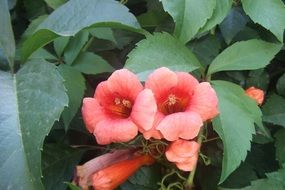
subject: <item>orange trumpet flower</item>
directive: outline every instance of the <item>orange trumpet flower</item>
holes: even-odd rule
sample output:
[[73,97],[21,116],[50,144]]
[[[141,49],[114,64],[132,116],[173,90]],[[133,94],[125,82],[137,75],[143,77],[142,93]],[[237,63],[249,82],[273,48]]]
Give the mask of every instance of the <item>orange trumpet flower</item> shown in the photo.
[[142,166],[147,165],[154,163],[154,158],[148,155],[142,155],[132,159],[121,161],[116,163],[97,172],[93,174],[93,188],[96,190],[112,190],[114,189],[124,182],[132,175]]

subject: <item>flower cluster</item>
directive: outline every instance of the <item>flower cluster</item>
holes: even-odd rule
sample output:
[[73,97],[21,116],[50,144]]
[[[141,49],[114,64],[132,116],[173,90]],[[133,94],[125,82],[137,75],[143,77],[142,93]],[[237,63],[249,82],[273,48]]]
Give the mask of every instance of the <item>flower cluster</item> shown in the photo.
[[[156,70],[149,75],[143,86],[135,74],[125,69],[115,71],[107,80],[102,82],[98,85],[93,98],[84,98],[82,109],[82,113],[84,121],[89,132],[94,134],[98,144],[105,145],[112,143],[127,142],[135,138],[140,132],[146,140],[151,139],[163,140],[169,143],[165,153],[167,159],[171,162],[175,163],[178,168],[184,171],[191,171],[196,165],[200,145],[193,140],[198,134],[204,122],[213,118],[218,114],[218,100],[215,92],[208,81],[199,83],[198,80],[188,73],[184,72],[175,72],[163,67]],[[99,179],[97,176],[92,179]]]

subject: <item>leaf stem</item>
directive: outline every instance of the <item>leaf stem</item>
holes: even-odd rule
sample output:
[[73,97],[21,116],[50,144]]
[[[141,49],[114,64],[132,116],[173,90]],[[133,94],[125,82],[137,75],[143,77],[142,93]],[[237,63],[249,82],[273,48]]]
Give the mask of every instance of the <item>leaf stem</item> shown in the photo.
[[[194,185],[193,181],[194,179],[195,174],[197,166],[197,162],[194,168],[189,175],[189,176],[186,182],[186,188],[184,189],[188,190],[191,190]],[[207,122],[201,129],[198,136],[197,142],[200,146],[200,150],[201,149],[202,143],[205,137],[204,134],[205,129],[207,126]],[[198,160],[197,161],[198,163]]]
[[93,41],[94,40],[94,36],[92,36],[88,41],[84,47],[82,48],[81,52],[86,52],[88,48],[89,48]]

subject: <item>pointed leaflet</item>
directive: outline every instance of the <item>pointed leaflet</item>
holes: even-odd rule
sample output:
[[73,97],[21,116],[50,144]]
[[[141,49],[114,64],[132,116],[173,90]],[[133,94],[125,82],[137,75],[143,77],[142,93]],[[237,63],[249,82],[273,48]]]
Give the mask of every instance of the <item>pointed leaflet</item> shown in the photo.
[[77,149],[71,148],[67,146],[59,144],[48,144],[44,146],[43,155],[43,162],[42,166],[43,174],[43,182],[45,186],[45,190],[61,190],[66,189],[66,184],[63,183],[66,181],[70,181],[74,173],[74,169],[76,165],[77,164],[78,164],[85,150],[81,149]]
[[267,99],[266,103],[263,107],[262,109],[263,113],[263,121],[277,125],[279,125],[285,127],[285,99],[282,97],[275,94],[273,94]]
[[48,18],[42,23],[32,37],[29,38],[24,44],[22,50],[22,59],[25,60],[37,49],[45,45],[60,36],[73,36],[81,30],[88,27],[102,26],[115,27],[122,28],[141,33],[143,33],[143,31],[140,27],[134,15],[130,13],[126,7],[118,2],[113,0],[72,0],[63,5],[50,14]]
[[224,154],[222,168],[222,173],[220,179],[220,183],[224,181],[240,164],[246,157],[247,152],[250,148],[250,142],[255,131],[254,123],[261,123],[261,112],[259,108],[255,102],[247,96],[245,94],[244,90],[236,84],[224,81],[212,81],[213,85],[218,97],[219,101],[218,107],[220,112],[219,116],[215,118],[213,122],[214,128],[221,138],[223,142],[224,148]]
[[65,108],[62,114],[63,123],[64,123],[65,128],[66,132],[70,123],[77,112],[81,104],[85,89],[85,80],[81,73],[75,69],[67,65],[60,65],[59,67],[59,71],[64,80],[64,85],[67,90],[67,94],[69,99],[68,107]]
[[216,0],[175,0],[176,1],[170,0],[160,0],[162,3],[165,11],[167,11],[173,18],[175,22],[175,29],[174,33],[183,43],[187,43],[190,40],[198,33],[199,29],[203,27],[206,23],[206,22],[213,14],[216,3]]
[[13,70],[13,61],[15,54],[15,44],[14,37],[12,29],[9,11],[7,0],[1,0],[0,3],[0,47],[0,52],[3,52],[5,57],[7,60],[11,69]]
[[208,71],[208,75],[215,73],[219,71],[234,70],[253,70],[257,69],[262,68],[269,64],[274,57],[281,49],[282,45],[280,44],[269,43],[261,40],[254,39],[252,40],[238,42],[232,45],[226,49],[216,57],[210,65]]
[[278,131],[275,135],[276,141],[275,140],[276,154],[276,158],[279,162],[280,165],[285,164],[285,139],[284,141],[285,137],[285,129],[282,129]]
[[167,67],[172,70],[189,72],[201,67],[201,65],[193,53],[179,41],[179,40],[167,33],[156,33],[153,35],[148,35],[147,38],[137,43],[137,47],[128,54],[128,58],[125,67],[130,70],[137,74],[142,80],[146,79],[147,75],[157,68],[162,67]]
[[285,27],[285,8],[284,3],[280,0],[242,0],[242,4],[243,8],[246,13],[254,22],[259,24],[261,25],[265,28],[271,31],[277,38],[280,42],[283,42],[283,35]]
[[113,72],[114,70],[114,68],[105,60],[101,57],[91,52],[82,52],[77,58],[71,66],[81,72],[87,74],[98,74],[106,72]]
[[214,12],[212,16],[203,27],[203,28],[200,29],[199,33],[202,33],[207,31],[211,29],[217,25],[218,24],[222,22],[223,20],[227,15],[231,8],[232,4],[232,0],[216,0],[216,6]]
[[[251,182],[251,186],[248,186],[237,190],[284,190],[285,188],[285,165],[283,165],[283,168],[277,171],[269,173],[266,174],[267,178],[263,179],[259,179]],[[222,190],[226,190],[228,189],[224,189]],[[232,188],[231,190],[233,190]]]
[[58,120],[61,112],[68,101],[62,81],[55,65],[46,62],[42,60],[33,60],[24,65],[22,69],[14,76],[9,73],[0,71],[0,152],[0,189],[20,189],[39,190],[43,189],[41,181],[41,150],[45,136],[48,134],[55,120]]

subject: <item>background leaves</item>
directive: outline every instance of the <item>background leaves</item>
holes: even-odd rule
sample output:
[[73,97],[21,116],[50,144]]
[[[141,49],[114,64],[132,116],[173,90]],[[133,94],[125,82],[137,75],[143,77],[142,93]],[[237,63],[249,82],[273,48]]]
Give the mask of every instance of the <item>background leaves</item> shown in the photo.
[[193,53],[189,50],[177,39],[166,33],[156,33],[153,35],[148,35],[146,39],[139,42],[136,47],[128,56],[125,68],[129,69],[138,75],[140,79],[144,80],[148,74],[157,68],[162,67],[167,67],[173,70],[177,70],[190,72],[200,67],[201,66],[199,62]]
[[198,1],[192,0],[179,0],[175,1],[167,0],[160,0],[163,4],[164,9],[172,16],[176,24],[174,34],[184,43],[188,42],[190,40],[198,33],[199,29],[203,27],[206,23],[206,22],[213,14],[216,3],[216,1],[214,0],[202,0]]
[[[224,153],[222,171],[220,183],[224,181],[240,164],[246,157],[247,153],[250,149],[250,142],[252,139],[252,134],[255,134],[254,122],[257,122],[261,120],[261,112],[255,102],[245,95],[244,91],[238,86],[234,84],[228,82],[222,81],[212,81],[219,100],[219,104],[218,108],[220,113],[218,117],[213,121],[214,128],[215,130],[223,141],[224,147]],[[237,121],[239,122],[232,122]]]
[[41,152],[45,136],[48,134],[55,120],[59,119],[60,114],[65,106],[67,106],[68,101],[62,81],[62,79],[57,71],[55,66],[42,60],[35,60],[29,62],[14,76],[9,73],[5,73],[1,71],[0,78],[1,76],[1,98],[0,102],[1,106],[1,116],[0,129],[1,139],[0,143],[2,152],[0,157],[1,163],[0,175],[1,179],[0,188],[5,189],[8,187],[14,189],[35,189],[39,190],[43,188],[41,181]]

